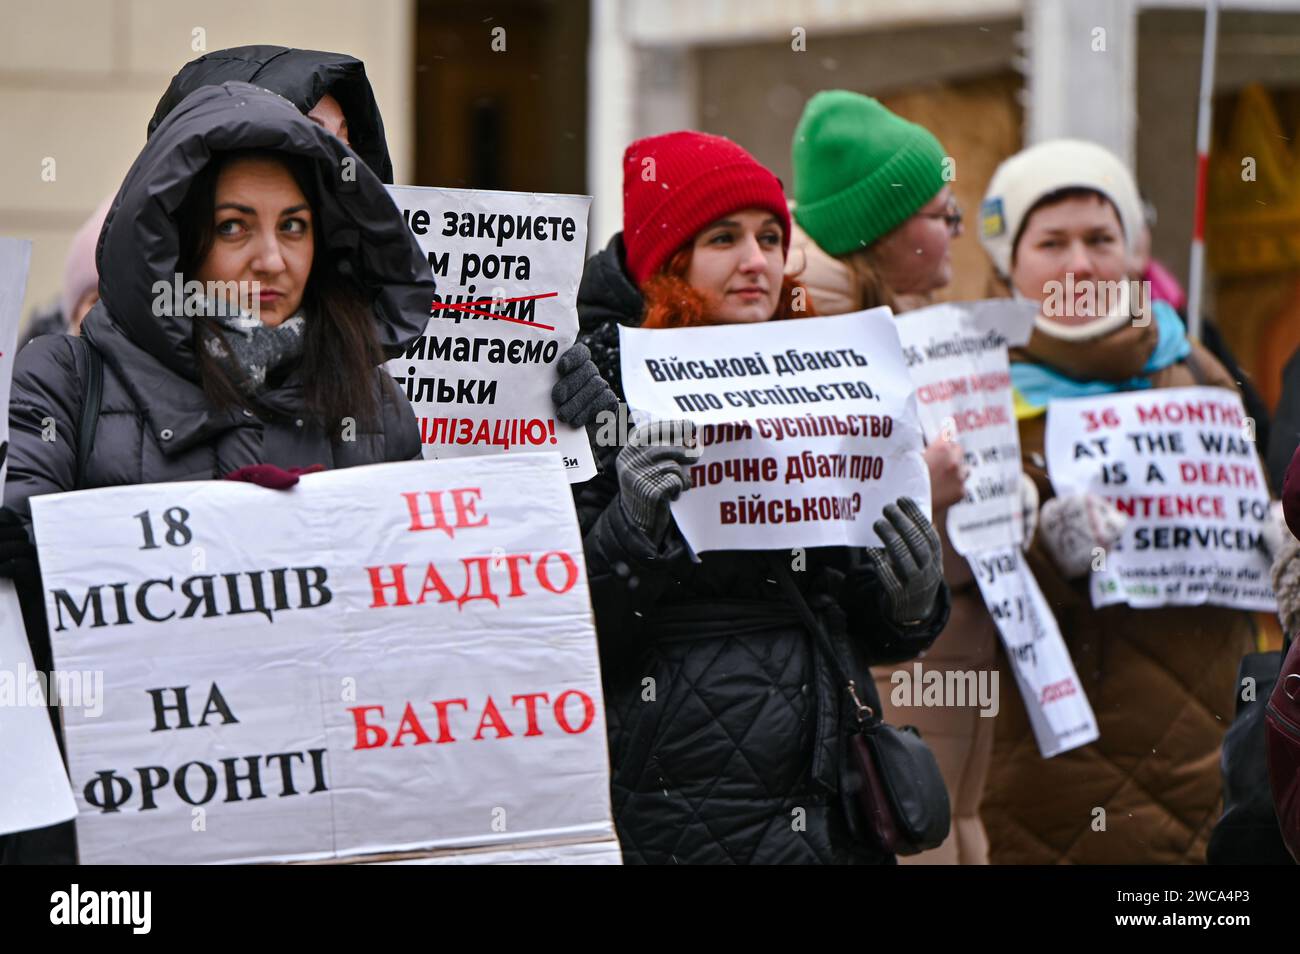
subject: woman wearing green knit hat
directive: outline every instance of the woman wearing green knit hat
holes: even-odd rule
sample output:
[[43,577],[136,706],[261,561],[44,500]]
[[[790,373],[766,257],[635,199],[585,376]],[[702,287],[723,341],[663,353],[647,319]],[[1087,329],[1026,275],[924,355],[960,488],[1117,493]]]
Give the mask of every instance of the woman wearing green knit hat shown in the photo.
[[[950,240],[961,232],[961,217],[944,174],[950,164],[938,139],[925,128],[895,115],[875,99],[841,89],[819,93],[808,102],[795,132],[792,148],[795,200],[796,242],[804,247],[808,261],[802,278],[812,291],[821,314],[833,314],[887,303],[898,311],[928,303],[928,296],[951,281]],[[792,255],[796,269],[801,256]]]
[[[961,233],[961,217],[944,174],[948,165],[942,144],[927,129],[894,114],[875,99],[845,90],[820,92],[808,102],[795,132],[792,148],[794,178],[793,235],[786,268],[805,285],[819,314],[834,315],[887,304],[896,313],[927,305],[931,295],[951,281],[950,240]],[[940,848],[900,861],[925,864],[987,864],[988,844],[978,809],[992,750],[994,718],[981,718],[975,708],[913,708],[895,716],[917,726],[935,754],[948,787],[952,812],[952,833]],[[925,657],[926,670],[991,671],[996,665],[997,629],[982,600],[968,564],[949,546],[944,546],[944,576],[951,590],[951,621]],[[927,449],[935,527],[943,531],[946,509],[962,498],[967,474],[960,445],[952,441],[934,441]],[[878,669],[876,675],[882,700],[889,698],[891,669]]]
[[[841,314],[884,305],[899,313],[929,304],[932,293],[951,282],[950,240],[961,234],[961,214],[944,174],[950,164],[938,139],[924,127],[899,117],[873,98],[841,89],[817,93],[806,105],[792,141],[795,201],[792,210],[795,224],[785,270],[795,276],[807,287],[819,315]],[[935,508],[946,508],[962,498],[965,475],[961,454],[953,442],[934,442],[927,451]]]

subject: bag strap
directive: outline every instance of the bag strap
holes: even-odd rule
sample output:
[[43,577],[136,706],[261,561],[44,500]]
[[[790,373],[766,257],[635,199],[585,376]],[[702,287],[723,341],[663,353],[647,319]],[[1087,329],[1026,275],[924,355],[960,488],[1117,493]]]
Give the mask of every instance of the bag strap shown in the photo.
[[77,429],[77,453],[74,489],[83,488],[86,469],[93,446],[102,402],[103,376],[103,366],[102,357],[96,348],[83,336],[74,336],[74,340],[82,351],[86,362],[86,388]]
[[857,682],[848,672],[838,650],[802,594],[783,561],[773,558],[772,565],[778,581],[786,595],[814,636],[831,670],[833,677],[847,693],[854,708],[854,719],[860,725],[865,726],[883,721],[880,703],[874,692],[874,685],[861,687],[861,693],[876,703],[874,707],[863,702]]

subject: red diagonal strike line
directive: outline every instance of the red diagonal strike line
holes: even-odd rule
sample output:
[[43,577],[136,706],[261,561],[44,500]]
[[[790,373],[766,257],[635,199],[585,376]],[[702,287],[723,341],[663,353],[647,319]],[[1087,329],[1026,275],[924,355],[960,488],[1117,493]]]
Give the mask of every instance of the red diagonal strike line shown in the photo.
[[[526,321],[521,319],[477,310],[465,303],[453,303],[437,302],[431,304],[431,310],[450,309],[465,313],[501,320],[518,323],[528,326],[553,331],[554,327],[543,323]],[[495,299],[491,301],[492,305],[556,297],[559,292],[551,292],[513,298]]]

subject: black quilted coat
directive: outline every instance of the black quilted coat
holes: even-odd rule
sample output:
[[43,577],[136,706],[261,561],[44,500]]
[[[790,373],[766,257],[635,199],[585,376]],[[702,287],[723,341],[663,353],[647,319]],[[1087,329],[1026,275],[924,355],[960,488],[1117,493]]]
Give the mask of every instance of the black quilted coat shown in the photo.
[[[848,713],[809,630],[778,580],[783,573],[792,578],[823,626],[853,660],[860,686],[871,686],[869,664],[903,661],[927,648],[946,623],[949,597],[945,588],[932,619],[903,631],[886,621],[878,606],[879,588],[870,570],[848,548],[809,549],[806,568],[793,572],[790,552],[712,551],[694,562],[674,527],[659,549],[623,514],[613,464],[616,447],[603,454],[602,472],[576,491],[599,640],[612,762],[612,802],[625,860],[634,863],[888,863],[893,860],[854,838],[839,796],[839,748]],[[642,302],[621,263],[619,238],[588,262],[579,294],[580,338],[592,349],[606,377],[619,391],[617,323],[639,324]]]

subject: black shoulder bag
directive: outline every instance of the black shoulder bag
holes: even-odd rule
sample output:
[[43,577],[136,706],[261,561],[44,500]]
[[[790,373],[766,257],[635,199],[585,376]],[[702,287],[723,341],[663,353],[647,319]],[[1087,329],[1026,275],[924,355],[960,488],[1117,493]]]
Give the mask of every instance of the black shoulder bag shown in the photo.
[[[841,794],[852,829],[886,853],[908,856],[940,846],[949,833],[951,818],[949,796],[935,757],[914,727],[893,727],[882,720],[881,705],[870,677],[861,688],[849,674],[833,641],[807,603],[784,564],[775,568],[783,589],[814,636],[853,717],[845,735],[844,766],[840,776]],[[874,706],[861,701],[864,695]]]

